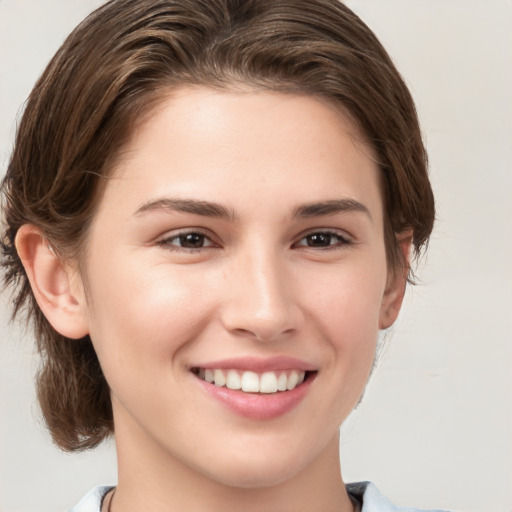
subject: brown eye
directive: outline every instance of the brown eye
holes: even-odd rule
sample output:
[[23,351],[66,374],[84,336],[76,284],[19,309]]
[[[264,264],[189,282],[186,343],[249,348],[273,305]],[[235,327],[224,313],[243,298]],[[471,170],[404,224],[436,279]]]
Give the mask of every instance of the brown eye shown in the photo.
[[333,248],[337,246],[345,245],[350,243],[350,241],[339,233],[326,231],[326,232],[320,231],[311,233],[303,237],[297,244],[297,246],[305,247],[318,248]]
[[205,236],[199,233],[186,233],[188,234],[180,235],[178,237],[180,247],[189,248],[199,248],[204,246],[205,240]]
[[325,247],[331,245],[332,241],[334,237],[330,234],[320,233],[315,233],[306,237],[307,245],[313,247]]
[[210,239],[204,233],[189,231],[191,232],[183,232],[164,239],[159,242],[160,245],[170,248],[183,249],[201,249],[206,247],[210,247],[214,245]]

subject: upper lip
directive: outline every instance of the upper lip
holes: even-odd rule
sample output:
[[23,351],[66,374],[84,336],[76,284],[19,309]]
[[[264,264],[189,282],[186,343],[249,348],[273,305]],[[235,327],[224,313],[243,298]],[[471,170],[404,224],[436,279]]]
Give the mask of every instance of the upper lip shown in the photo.
[[244,357],[217,360],[195,365],[192,368],[213,369],[231,369],[247,371],[252,371],[258,373],[269,371],[288,370],[315,371],[318,369],[312,364],[296,358],[285,356],[276,356],[268,358],[260,358],[248,356]]

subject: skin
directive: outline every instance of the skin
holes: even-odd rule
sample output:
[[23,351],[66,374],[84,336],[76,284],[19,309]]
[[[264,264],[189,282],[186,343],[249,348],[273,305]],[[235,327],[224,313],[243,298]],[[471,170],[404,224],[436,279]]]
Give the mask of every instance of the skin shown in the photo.
[[[151,116],[138,127],[108,183],[91,226],[81,274],[59,261],[35,226],[23,226],[16,241],[39,304],[55,329],[74,339],[89,333],[112,392],[120,480],[112,504],[112,511],[159,510],[220,511],[350,511],[353,507],[343,485],[339,463],[338,429],[364,391],[373,362],[378,331],[392,325],[399,311],[406,280],[400,272],[392,278],[386,263],[379,170],[357,127],[331,106],[312,97],[246,90],[219,92],[200,88],[180,90],[164,100]],[[255,420],[239,416],[204,392],[190,368],[222,359],[249,356],[263,359],[277,355],[296,357],[318,370],[305,398],[292,410],[271,420]],[[169,199],[215,202],[231,215],[223,217],[180,211],[169,207]],[[343,211],[294,216],[306,204],[351,200]],[[199,233],[198,248],[180,247],[179,233]],[[400,244],[407,257],[408,237]]]

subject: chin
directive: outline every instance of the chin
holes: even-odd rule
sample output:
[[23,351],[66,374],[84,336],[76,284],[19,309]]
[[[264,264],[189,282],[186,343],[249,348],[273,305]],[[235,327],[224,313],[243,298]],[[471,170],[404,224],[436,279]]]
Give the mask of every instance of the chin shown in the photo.
[[294,478],[301,470],[288,464],[278,468],[275,464],[269,465],[268,460],[267,463],[256,466],[246,464],[242,467],[230,468],[223,471],[217,471],[214,476],[214,479],[226,486],[243,489],[256,489],[267,488],[279,485]]
[[258,448],[258,443],[253,443],[252,449],[242,448],[226,453],[220,462],[216,460],[214,464],[209,464],[209,470],[207,476],[211,479],[227,486],[244,489],[253,489],[273,487],[293,479],[307,467],[311,464],[311,460],[315,459],[317,455],[316,450],[310,450],[310,456],[307,457],[308,451],[304,449],[304,445],[292,447],[280,443],[271,450],[266,447]]

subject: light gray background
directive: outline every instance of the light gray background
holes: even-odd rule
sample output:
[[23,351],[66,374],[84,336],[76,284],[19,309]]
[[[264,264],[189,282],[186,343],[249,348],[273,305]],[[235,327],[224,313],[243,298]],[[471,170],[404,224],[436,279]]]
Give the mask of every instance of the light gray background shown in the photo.
[[[431,175],[438,202],[438,220],[427,259],[420,269],[421,285],[408,292],[401,317],[388,338],[381,364],[369,387],[365,401],[343,426],[342,462],[346,480],[372,479],[396,504],[445,508],[457,511],[512,512],[512,228],[512,122],[512,2],[508,0],[352,0],[347,2],[375,31],[394,58],[416,98],[431,159]],[[39,419],[32,382],[36,361],[30,335],[23,335],[19,326],[8,326],[7,296],[0,298],[0,512],[48,512],[68,509],[93,485],[116,482],[113,446],[107,446],[86,455],[65,455],[54,448]],[[0,174],[5,170],[21,106],[39,73],[67,34],[101,0],[0,0]]]

